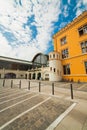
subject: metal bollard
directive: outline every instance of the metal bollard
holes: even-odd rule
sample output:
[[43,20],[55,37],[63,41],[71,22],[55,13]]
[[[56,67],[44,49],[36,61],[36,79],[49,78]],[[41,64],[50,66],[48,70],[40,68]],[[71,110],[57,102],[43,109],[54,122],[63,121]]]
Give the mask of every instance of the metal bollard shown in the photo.
[[3,81],[3,88],[5,85],[5,78]]
[[13,86],[13,80],[11,80],[11,89]]
[[73,88],[72,84],[70,84],[71,94],[71,99],[73,99]]
[[41,82],[39,82],[39,92],[41,92]]
[[19,89],[21,89],[21,81],[20,79],[19,85]]
[[28,83],[28,90],[30,90],[30,80]]
[[52,95],[54,95],[54,83],[52,83]]

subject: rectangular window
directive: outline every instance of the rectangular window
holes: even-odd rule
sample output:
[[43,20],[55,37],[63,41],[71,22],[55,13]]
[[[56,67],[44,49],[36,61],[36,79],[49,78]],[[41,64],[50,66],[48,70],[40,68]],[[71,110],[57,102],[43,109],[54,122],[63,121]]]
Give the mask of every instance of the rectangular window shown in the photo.
[[87,34],[87,24],[78,29],[80,37],[81,36],[85,34]]
[[68,64],[66,65],[64,65],[63,68],[63,72],[65,75],[70,74],[70,65]]
[[87,60],[85,63],[85,67],[86,73],[87,75]]
[[64,49],[63,51],[62,49],[62,57],[63,59],[68,57],[69,56],[68,49]]
[[87,41],[85,41],[81,43],[82,54],[83,53],[87,53]]
[[67,41],[66,42],[66,37],[64,37],[59,41],[61,41],[61,45],[64,45]]

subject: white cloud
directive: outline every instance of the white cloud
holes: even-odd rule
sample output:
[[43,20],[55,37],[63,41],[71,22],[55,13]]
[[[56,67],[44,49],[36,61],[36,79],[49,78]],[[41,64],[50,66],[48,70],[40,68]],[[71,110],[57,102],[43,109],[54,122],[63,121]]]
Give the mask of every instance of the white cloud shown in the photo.
[[64,12],[63,13],[66,18],[69,14],[68,9],[68,5],[64,5]]
[[[21,0],[21,4],[20,6],[19,0],[13,1],[15,0],[0,0],[0,24],[7,30],[4,30],[12,33],[16,39],[15,44],[14,41],[9,44],[9,42],[4,36],[0,34],[0,40],[1,38],[0,45],[0,50],[4,49],[3,51],[0,51],[0,55],[2,55],[7,56],[7,54],[7,53],[9,54],[8,56],[11,57],[20,58],[24,59],[31,60],[36,53],[41,52],[46,52],[49,46],[48,44],[51,39],[51,34],[53,30],[53,22],[57,21],[60,13],[60,0],[46,0],[48,1],[40,0]],[[36,26],[37,32],[37,36],[34,38],[32,38],[32,31],[30,27],[31,25]],[[29,18],[33,15],[34,15],[35,21],[32,22],[30,26],[30,24],[27,25],[28,18]],[[25,23],[25,28],[23,27]],[[15,45],[17,46],[14,46]]]
[[87,6],[87,0],[83,0],[83,4]]
[[[76,13],[76,17],[80,15],[84,10],[87,10],[87,0],[78,0],[80,1],[77,0],[77,2],[76,9],[77,9]],[[82,5],[84,5],[84,8],[82,8]]]
[[71,0],[68,0],[68,4],[70,4]]
[[11,54],[9,54],[12,50],[11,46],[9,45],[5,37],[0,33],[0,55],[4,56],[2,55],[6,56],[5,55],[7,56]]

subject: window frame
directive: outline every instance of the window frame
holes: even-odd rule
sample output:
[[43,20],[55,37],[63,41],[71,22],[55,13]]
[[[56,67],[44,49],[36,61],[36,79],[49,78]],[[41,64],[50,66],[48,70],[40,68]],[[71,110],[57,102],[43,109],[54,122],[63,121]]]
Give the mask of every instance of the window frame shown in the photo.
[[[61,51],[62,57],[62,59],[68,58],[69,56],[69,50],[70,49],[66,48]],[[65,54],[62,53],[65,51]],[[67,50],[67,51],[66,52],[66,50]],[[64,56],[63,57],[63,55],[64,55]]]
[[87,61],[84,61],[84,65],[86,74],[87,74],[87,64],[86,66],[87,62]]
[[61,45],[65,45],[67,42],[66,36],[65,36],[61,38],[60,41]]
[[67,65],[63,65],[63,74],[66,75],[70,75],[71,74],[70,65],[71,64],[65,64]]
[[87,34],[87,22],[86,24],[79,28],[78,29],[79,36],[84,36],[82,35]]
[[[80,43],[80,45],[82,53],[87,53],[87,40],[83,41]],[[83,45],[82,46],[82,44],[83,44]]]

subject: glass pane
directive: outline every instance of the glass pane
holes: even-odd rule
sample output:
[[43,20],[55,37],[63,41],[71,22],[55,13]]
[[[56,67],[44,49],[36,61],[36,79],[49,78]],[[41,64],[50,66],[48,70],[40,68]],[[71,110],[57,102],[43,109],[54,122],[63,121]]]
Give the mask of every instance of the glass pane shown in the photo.
[[87,48],[87,41],[85,41],[85,44]]
[[80,36],[83,35],[83,29],[81,30],[79,30],[79,34]]
[[85,47],[85,43],[81,43],[81,46],[82,48]]
[[85,53],[86,52],[86,48],[82,48],[82,52]]

